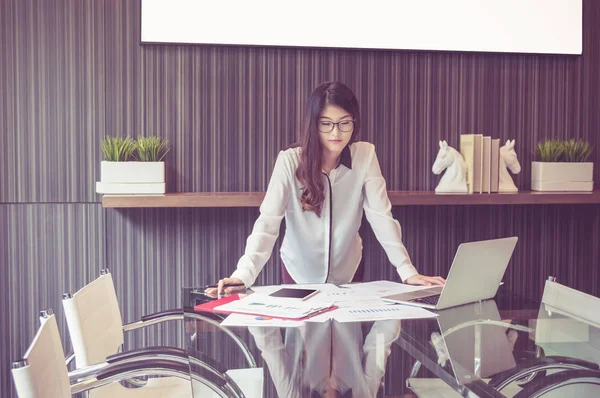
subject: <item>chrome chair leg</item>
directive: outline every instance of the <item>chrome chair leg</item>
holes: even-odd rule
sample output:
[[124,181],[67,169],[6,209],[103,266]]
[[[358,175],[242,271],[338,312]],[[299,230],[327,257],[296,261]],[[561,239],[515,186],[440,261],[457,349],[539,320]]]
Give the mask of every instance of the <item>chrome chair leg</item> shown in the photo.
[[412,378],[416,377],[417,374],[420,369],[421,365],[422,365],[420,361],[415,361],[415,362],[412,367],[409,377]]

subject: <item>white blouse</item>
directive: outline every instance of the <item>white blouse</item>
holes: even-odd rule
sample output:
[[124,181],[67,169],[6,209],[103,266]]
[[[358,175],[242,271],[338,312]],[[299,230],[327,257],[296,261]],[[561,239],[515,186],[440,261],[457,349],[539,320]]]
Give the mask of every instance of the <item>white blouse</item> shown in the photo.
[[230,276],[241,279],[247,287],[253,285],[258,275],[269,258],[279,233],[281,219],[286,218],[286,231],[280,251],[282,260],[290,276],[298,283],[349,283],[360,264],[362,253],[362,240],[358,233],[362,218],[363,209],[376,237],[384,249],[390,261],[396,268],[400,278],[404,281],[417,273],[402,242],[401,226],[391,215],[391,204],[387,195],[386,184],[381,172],[373,144],[358,141],[345,148],[339,166],[331,171],[329,175],[323,173],[325,197],[320,218],[313,212],[303,212],[300,200],[302,186],[295,175],[300,159],[300,148],[288,149],[279,153],[265,197],[260,207],[260,214],[247,241],[245,252],[238,262],[236,271]]

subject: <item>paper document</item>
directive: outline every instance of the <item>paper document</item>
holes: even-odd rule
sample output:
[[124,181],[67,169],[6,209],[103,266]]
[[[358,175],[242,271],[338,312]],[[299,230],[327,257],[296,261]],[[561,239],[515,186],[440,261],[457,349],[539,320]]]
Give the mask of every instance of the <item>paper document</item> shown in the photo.
[[381,303],[379,297],[370,293],[367,288],[354,290],[354,289],[339,287],[333,284],[302,284],[298,285],[284,285],[262,286],[253,286],[251,290],[262,295],[268,295],[282,288],[315,289],[320,292],[304,301],[307,303],[332,303],[338,306],[342,307],[350,305],[374,303]]
[[[216,310],[232,313],[221,324],[226,326],[296,327],[305,322],[325,322],[332,319],[342,323],[347,322],[361,322],[391,319],[395,320],[408,319],[428,318],[438,316],[434,313],[422,308],[403,305],[396,305],[382,301],[380,297],[387,295],[414,291],[431,287],[429,286],[416,286],[386,281],[377,281],[364,283],[354,283],[341,286],[330,284],[308,284],[290,285],[252,286],[254,293],[235,301],[215,307]],[[304,301],[292,298],[277,298],[268,295],[284,287],[288,288],[317,289],[319,293]],[[326,310],[334,305],[337,309],[330,311]],[[306,319],[300,320],[311,314],[317,314]]]
[[356,283],[343,285],[343,287],[355,294],[369,295],[378,297],[382,297],[387,295],[405,293],[431,288],[433,286],[419,286],[393,282],[385,280],[377,281],[362,283]]
[[303,321],[291,320],[286,320],[277,318],[273,318],[265,316],[261,316],[241,314],[229,314],[225,320],[221,322],[221,326],[241,326],[270,327],[297,327],[303,324]]
[[225,320],[221,322],[221,326],[245,326],[268,327],[297,327],[301,325],[305,322],[325,322],[332,319],[340,323],[355,322],[362,322],[393,319],[395,320],[428,318],[437,316],[438,315],[422,308],[399,305],[387,305],[379,303],[378,305],[370,306],[364,306],[353,308],[340,308],[333,311],[320,314],[302,321],[273,318],[267,316],[263,316],[240,314],[230,314]]
[[394,320],[430,318],[438,315],[422,308],[403,305],[380,305],[376,306],[357,306],[353,308],[341,308],[331,313],[331,317],[340,323],[383,320],[396,319]]
[[239,300],[215,307],[215,310],[227,312],[276,317],[288,319],[300,319],[327,310],[334,305],[330,302],[317,302],[301,301],[297,299],[282,298],[272,297],[256,293]]

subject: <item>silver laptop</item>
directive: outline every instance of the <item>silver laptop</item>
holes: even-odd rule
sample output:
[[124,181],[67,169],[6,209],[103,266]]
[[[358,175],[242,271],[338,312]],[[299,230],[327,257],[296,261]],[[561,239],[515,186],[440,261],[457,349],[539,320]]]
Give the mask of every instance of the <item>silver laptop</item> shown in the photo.
[[495,296],[517,242],[517,237],[504,238],[474,242],[463,243],[458,248],[444,286],[437,286],[412,292],[385,296],[381,298],[386,301],[434,309],[442,309],[488,299]]

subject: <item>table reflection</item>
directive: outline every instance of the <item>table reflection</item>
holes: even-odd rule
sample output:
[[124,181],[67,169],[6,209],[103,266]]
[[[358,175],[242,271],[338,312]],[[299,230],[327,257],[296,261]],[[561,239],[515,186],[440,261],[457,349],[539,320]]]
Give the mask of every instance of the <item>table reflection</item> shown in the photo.
[[371,323],[340,323],[333,321],[318,323],[308,322],[297,328],[288,328],[282,333],[281,328],[261,327],[252,327],[248,328],[267,366],[279,397],[309,397],[332,396],[355,397],[374,397],[379,390],[393,342],[398,338],[400,331],[400,321],[390,320]]

